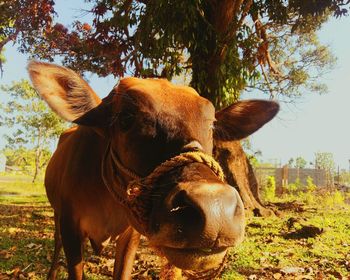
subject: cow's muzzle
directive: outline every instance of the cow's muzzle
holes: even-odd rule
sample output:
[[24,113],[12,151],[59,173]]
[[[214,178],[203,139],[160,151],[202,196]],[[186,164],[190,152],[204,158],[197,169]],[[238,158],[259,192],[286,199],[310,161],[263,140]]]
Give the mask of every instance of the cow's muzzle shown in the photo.
[[202,270],[211,269],[220,265],[228,248],[238,244],[243,240],[245,224],[243,203],[238,193],[233,187],[218,180],[212,174],[210,178],[210,171],[207,167],[197,163],[193,163],[185,167],[181,172],[179,181],[175,184],[168,193],[163,195],[158,203],[154,199],[151,219],[149,239],[150,245],[155,247],[165,255],[170,262],[176,266],[183,269]]

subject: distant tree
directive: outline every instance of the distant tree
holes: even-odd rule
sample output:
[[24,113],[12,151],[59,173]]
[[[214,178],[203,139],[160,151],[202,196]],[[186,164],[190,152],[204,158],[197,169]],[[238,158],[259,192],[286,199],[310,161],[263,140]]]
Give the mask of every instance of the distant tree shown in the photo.
[[307,162],[303,157],[299,156],[294,159],[295,158],[290,158],[288,162],[289,167],[294,168],[298,168],[302,169],[306,167],[307,163]]
[[307,161],[302,157],[300,156],[296,158],[295,161],[295,168],[299,168],[302,169],[306,167],[307,163]]
[[350,173],[347,171],[343,169],[343,171],[342,169],[339,175],[340,176],[339,181],[342,183],[340,184],[344,184],[350,187]]
[[317,169],[321,169],[326,170],[327,178],[327,184],[328,186],[332,186],[334,182],[333,178],[334,178],[335,167],[335,163],[334,158],[332,153],[328,152],[319,152],[315,153],[315,168]]
[[335,163],[333,154],[329,152],[319,152],[315,153],[315,160],[316,168],[319,169],[330,170],[328,171],[334,172],[335,170]]
[[[8,166],[14,166],[18,167],[23,171],[30,174],[33,174],[33,170],[36,170],[36,163],[39,162],[38,170],[42,170],[47,164],[51,156],[51,151],[47,148],[43,148],[41,154],[40,158],[37,162],[36,157],[37,153],[35,148],[30,149],[25,147],[22,147],[14,149],[8,147],[3,149],[3,153],[6,157]],[[33,177],[34,179],[34,174]]]
[[0,105],[0,125],[8,127],[12,133],[5,135],[7,152],[13,152],[13,156],[10,156],[10,160],[33,166],[33,183],[37,178],[39,172],[47,161],[47,156],[49,144],[56,140],[59,135],[66,127],[66,123],[56,116],[39,97],[34,89],[27,80],[22,80],[11,85],[1,87],[1,89],[7,96],[8,101]]

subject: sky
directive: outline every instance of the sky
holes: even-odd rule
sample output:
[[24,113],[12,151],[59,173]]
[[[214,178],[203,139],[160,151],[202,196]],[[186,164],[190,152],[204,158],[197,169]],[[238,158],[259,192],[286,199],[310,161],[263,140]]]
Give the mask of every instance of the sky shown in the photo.
[[[319,33],[321,42],[329,45],[333,53],[337,58],[337,63],[334,69],[320,79],[327,85],[329,90],[327,94],[321,95],[314,93],[306,93],[292,105],[281,102],[281,109],[277,117],[249,138],[254,150],[260,150],[262,154],[261,160],[282,164],[287,163],[289,159],[301,156],[309,162],[313,162],[315,152],[329,152],[333,154],[337,166],[343,169],[350,170],[350,89],[349,85],[350,77],[350,16],[339,19],[332,19],[322,27]],[[6,45],[5,56],[7,60],[3,67],[4,72],[0,80],[0,85],[6,85],[23,78],[27,80],[28,76],[26,71],[27,57],[17,52],[16,46]],[[58,14],[64,15],[59,18],[63,22],[71,22],[74,16],[83,14],[79,11],[80,1],[72,1],[62,0],[56,1]],[[112,76],[105,78],[99,78],[95,75],[86,75],[88,81],[97,94],[103,97],[108,94],[117,81]],[[5,143],[3,135],[9,131],[5,128],[0,126],[0,149],[4,147]],[[6,96],[0,91],[0,102],[6,101]],[[244,94],[244,99],[250,98],[250,94]]]

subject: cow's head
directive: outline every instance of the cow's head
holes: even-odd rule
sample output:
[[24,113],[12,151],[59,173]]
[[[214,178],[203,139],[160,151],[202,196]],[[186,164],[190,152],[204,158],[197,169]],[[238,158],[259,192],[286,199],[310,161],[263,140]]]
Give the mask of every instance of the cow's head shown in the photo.
[[[174,85],[165,80],[128,78],[123,79],[104,100],[100,100],[87,83],[74,72],[65,68],[45,63],[31,62],[29,66],[29,72],[35,88],[56,113],[67,120],[80,125],[90,126],[110,143],[104,159],[103,175],[106,183],[115,192],[117,199],[127,200],[126,188],[130,181],[134,180],[135,176],[146,177],[158,166],[167,160],[187,151],[200,151],[211,156],[215,140],[229,141],[242,139],[254,132],[274,117],[280,107],[274,102],[253,100],[238,102],[216,113],[212,103],[203,98],[192,88]],[[223,182],[207,164],[192,162],[163,174],[154,183],[149,198],[151,202],[147,214],[147,225],[142,227],[126,207],[126,211],[130,217],[130,223],[148,237],[151,245],[158,249],[172,264],[185,269],[208,269],[218,265],[222,260],[228,247],[236,245],[242,240],[244,233],[244,208],[240,197],[235,188]]]

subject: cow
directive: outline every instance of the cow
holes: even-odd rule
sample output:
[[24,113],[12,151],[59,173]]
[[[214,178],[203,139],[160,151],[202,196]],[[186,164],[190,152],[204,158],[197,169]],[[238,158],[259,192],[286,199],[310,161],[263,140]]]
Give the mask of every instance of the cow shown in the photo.
[[48,199],[54,211],[55,231],[55,248],[48,278],[55,279],[60,251],[63,247],[67,262],[68,279],[83,279],[83,242],[89,240],[95,252],[100,253],[107,240],[117,238],[113,279],[130,279],[135,255],[141,234],[145,236],[154,250],[167,258],[169,263],[181,269],[196,271],[209,271],[221,265],[229,248],[238,244],[243,240],[245,224],[243,203],[237,190],[226,183],[219,165],[212,157],[214,141],[232,141],[247,137],[273,118],[279,110],[279,105],[273,101],[255,100],[237,102],[215,113],[213,104],[201,96],[191,87],[175,85],[164,79],[142,79],[131,77],[121,79],[118,85],[102,100],[78,74],[67,68],[43,62],[32,61],[27,65],[31,80],[38,93],[60,117],[77,125],[62,133],[58,145],[47,167],[45,178],[45,186]]

